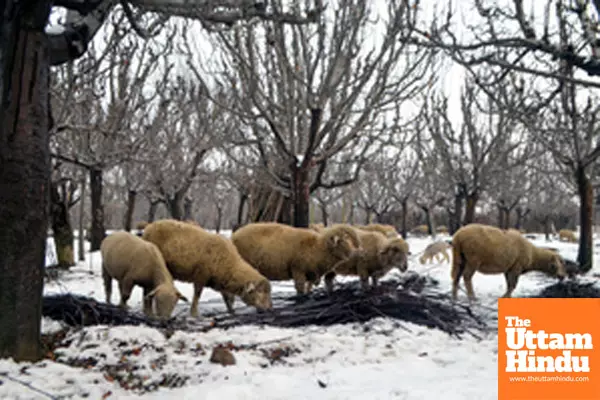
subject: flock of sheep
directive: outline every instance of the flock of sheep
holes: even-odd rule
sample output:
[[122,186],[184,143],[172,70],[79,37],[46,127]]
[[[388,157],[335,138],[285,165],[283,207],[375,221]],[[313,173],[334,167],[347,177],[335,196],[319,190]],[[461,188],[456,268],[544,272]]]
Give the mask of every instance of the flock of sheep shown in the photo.
[[[193,283],[194,291],[191,307],[191,316],[198,317],[198,301],[205,286],[221,292],[228,311],[232,314],[235,297],[260,310],[272,309],[271,281],[293,280],[297,294],[307,294],[324,279],[327,292],[333,292],[335,275],[358,276],[364,290],[377,286],[378,280],[395,267],[404,272],[408,267],[409,246],[398,234],[393,226],[380,224],[358,225],[338,224],[326,227],[320,224],[312,225],[308,228],[297,228],[277,223],[251,223],[236,230],[229,239],[221,235],[209,232],[194,223],[171,220],[160,220],[144,226],[142,237],[123,231],[113,233],[105,238],[101,246],[103,280],[107,302],[111,303],[112,279],[118,280],[121,297],[120,306],[125,307],[135,284],[144,289],[144,313],[169,319],[178,300],[189,301],[174,287],[174,280]],[[420,260],[421,264],[441,253],[449,261],[445,250],[452,248],[452,295],[456,300],[459,281],[463,278],[469,299],[475,300],[471,278],[476,271],[486,274],[504,274],[507,282],[506,298],[511,296],[522,273],[535,270],[563,279],[567,274],[563,260],[555,251],[536,247],[516,230],[503,230],[482,224],[471,224],[458,229],[451,242],[435,242],[428,246]]]

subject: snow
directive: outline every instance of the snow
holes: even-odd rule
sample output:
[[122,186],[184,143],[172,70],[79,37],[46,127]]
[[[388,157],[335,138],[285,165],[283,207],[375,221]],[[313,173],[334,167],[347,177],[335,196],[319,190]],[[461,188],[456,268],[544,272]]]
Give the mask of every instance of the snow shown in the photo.
[[[440,331],[382,318],[363,325],[353,324],[295,329],[239,327],[226,330],[214,329],[206,333],[175,332],[170,336],[155,328],[124,326],[117,327],[97,326],[70,331],[60,347],[55,350],[56,362],[49,359],[33,364],[0,360],[0,398],[21,399],[46,399],[48,394],[55,397],[101,399],[263,399],[359,399],[368,394],[369,399],[497,399],[497,337],[494,331],[479,340],[467,336],[461,341]],[[100,272],[100,254],[86,252],[86,259],[60,278],[46,282],[44,294],[71,292],[105,301]],[[475,274],[474,285],[479,301],[474,309],[492,320],[496,319],[497,299],[506,289],[503,276]],[[450,290],[449,263],[435,261],[421,266],[417,259],[433,238],[408,238],[412,255],[409,261],[409,269],[437,278],[442,286]],[[518,297],[535,292],[554,281],[534,273],[522,277],[513,296]],[[233,344],[236,365],[226,367],[208,362],[211,351],[216,344]],[[226,311],[221,295],[206,288],[200,302],[200,314]],[[575,260],[578,245],[546,240],[541,235],[532,240],[538,246],[557,248],[565,258]],[[142,289],[135,288],[128,304],[134,310],[142,309]],[[46,333],[58,332],[63,324],[43,317],[42,330]],[[273,293],[293,293],[292,282],[274,282]],[[176,286],[190,299],[193,294],[192,285],[177,281]],[[273,363],[266,355],[277,349],[285,351],[285,356]],[[179,303],[175,314],[188,317],[189,303]],[[180,382],[181,387],[170,389],[158,386],[167,382]],[[128,391],[118,383],[119,379],[135,387]],[[249,309],[238,299],[235,308],[241,311]],[[118,291],[114,282],[113,303],[118,301]],[[140,388],[159,388],[140,395]],[[81,363],[81,367],[68,366],[76,360]],[[449,236],[438,236],[437,240],[448,240]],[[465,300],[463,289],[459,295]]]

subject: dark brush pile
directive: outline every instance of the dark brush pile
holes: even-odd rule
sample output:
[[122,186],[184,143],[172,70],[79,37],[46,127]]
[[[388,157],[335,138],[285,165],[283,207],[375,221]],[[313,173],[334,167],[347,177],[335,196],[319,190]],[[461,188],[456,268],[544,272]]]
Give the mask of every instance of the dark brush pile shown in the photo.
[[529,297],[540,298],[596,298],[600,297],[600,289],[596,284],[596,282],[581,282],[577,280],[564,280],[564,281],[545,287],[537,294]]
[[115,305],[99,302],[92,298],[68,294],[62,294],[60,295],[44,296],[43,301],[42,312],[43,316],[56,320],[63,321],[71,326],[85,326],[105,324],[108,325],[146,325],[159,328],[170,327],[174,324],[174,320],[166,321],[162,321],[144,316],[145,315],[130,312]]
[[133,314],[116,306],[103,303],[82,296],[62,295],[44,297],[43,315],[58,320],[62,320],[73,326],[104,324],[110,325],[141,324],[159,328],[178,329],[192,331],[205,331],[215,328],[229,328],[242,325],[268,325],[282,327],[297,327],[313,325],[327,326],[337,324],[364,322],[377,317],[386,317],[438,329],[457,337],[467,333],[477,337],[475,332],[483,330],[487,327],[467,306],[452,302],[447,294],[436,291],[437,281],[414,273],[405,273],[401,279],[384,281],[374,290],[363,292],[357,282],[349,283],[338,287],[330,297],[323,288],[315,290],[308,296],[294,296],[274,302],[275,306],[272,312],[249,312],[235,315],[219,314],[209,319],[205,317],[188,323],[183,319],[172,319],[168,321],[159,321],[137,314]]
[[366,292],[361,291],[357,283],[349,283],[337,288],[331,297],[322,289],[317,289],[307,298],[296,297],[289,299],[294,301],[275,308],[273,312],[252,313],[235,316],[216,317],[210,327],[224,328],[252,324],[285,327],[298,327],[312,325],[326,326],[345,323],[364,322],[377,317],[387,317],[420,325],[439,329],[449,334],[460,338],[465,332],[477,337],[476,332],[486,328],[485,323],[472,313],[469,307],[452,303],[447,294],[430,289],[438,282],[416,274],[405,274],[401,280],[382,281],[377,289]]

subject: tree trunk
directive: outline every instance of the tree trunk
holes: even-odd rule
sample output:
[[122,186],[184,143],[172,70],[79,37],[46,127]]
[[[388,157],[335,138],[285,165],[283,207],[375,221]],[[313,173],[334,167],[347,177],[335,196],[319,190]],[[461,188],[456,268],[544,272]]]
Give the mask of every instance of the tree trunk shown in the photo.
[[91,229],[91,240],[90,251],[99,251],[101,243],[105,236],[104,217],[104,212],[102,200],[103,184],[102,169],[94,167],[90,169],[91,208],[91,216],[92,220]]
[[367,225],[370,223],[371,223],[372,217],[372,213],[371,208],[366,208],[365,211],[365,217],[364,224]]
[[124,222],[123,226],[125,231],[130,232],[132,228],[132,221],[135,208],[136,199],[137,195],[137,191],[133,190],[128,190],[126,210],[124,216]]
[[543,222],[544,224],[544,230],[546,241],[550,241],[551,240],[550,235],[551,234],[550,219],[549,217],[546,217]]
[[355,216],[355,204],[353,200],[351,200],[349,206],[348,223],[353,225],[354,224]]
[[248,199],[248,197],[246,193],[240,192],[240,196],[238,205],[237,216],[237,225],[240,226],[242,225],[243,221],[244,207]]
[[323,202],[320,202],[320,207],[322,218],[322,223],[326,226],[328,226],[328,217],[327,204]]
[[517,217],[515,225],[515,228],[519,231],[525,222],[525,217],[529,214],[530,210],[530,209],[526,208],[524,209],[520,207],[517,207],[516,210]]
[[155,219],[157,208],[159,204],[159,201],[152,201],[151,199],[146,219],[147,223],[152,223]]
[[498,223],[497,221],[498,228],[503,229],[507,229],[509,224],[508,223],[508,211],[506,207],[501,205],[497,205],[498,215]]
[[479,199],[479,192],[474,192],[466,196],[466,208],[464,221],[463,226],[475,222],[475,211],[477,203]]
[[594,198],[593,187],[583,167],[579,167],[577,173],[578,193],[580,200],[580,233],[578,258],[577,258],[580,270],[584,273],[588,272],[593,267],[593,210]]
[[184,214],[184,203],[183,205],[184,195],[178,192],[171,196],[167,196],[166,203],[168,211],[171,217],[176,220],[183,220]]
[[57,267],[67,269],[75,264],[74,255],[74,238],[73,231],[70,220],[68,198],[66,198],[66,189],[61,193],[56,183],[51,183],[51,224],[57,256]]
[[222,225],[222,219],[223,209],[222,207],[217,205],[216,207],[216,211],[215,226],[216,233],[220,233],[221,223]]
[[407,227],[407,222],[408,202],[408,198],[404,198],[401,203],[402,211],[401,235],[403,239],[406,239],[408,230]]
[[78,258],[81,262],[85,260],[85,238],[84,227],[85,201],[86,193],[85,195],[86,187],[86,180],[85,175],[83,175],[80,184],[80,197],[78,229],[79,230],[78,247]]
[[421,206],[421,208],[423,211],[425,215],[425,219],[428,230],[428,234],[431,235],[433,234],[433,229],[431,215],[428,207]]
[[294,213],[294,227],[300,227],[307,228],[309,224],[309,198],[310,200],[308,177],[308,170],[302,168],[298,168],[294,166],[292,170],[293,176],[293,199],[294,203],[293,207]]
[[12,357],[16,361],[37,361],[42,355],[40,340],[41,311],[50,196],[49,112],[49,61],[45,35],[43,30],[49,14],[49,3],[40,1],[27,3],[29,7],[23,11],[25,15],[15,14],[15,9],[8,13],[7,8],[18,7],[22,2],[2,2],[2,19],[0,33],[0,140],[0,242],[0,358]]
[[463,197],[462,193],[454,195],[454,211],[449,215],[451,216],[449,225],[449,232],[451,236],[460,228],[461,224],[463,204]]
[[192,200],[188,197],[185,197],[183,203],[183,219],[186,220],[192,220],[193,218],[193,204]]

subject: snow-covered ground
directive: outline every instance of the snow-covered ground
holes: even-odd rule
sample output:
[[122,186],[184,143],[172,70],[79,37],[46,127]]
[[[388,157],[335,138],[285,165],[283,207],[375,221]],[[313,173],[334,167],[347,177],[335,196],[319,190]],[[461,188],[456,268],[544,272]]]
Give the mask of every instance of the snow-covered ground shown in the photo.
[[[241,327],[226,330],[214,329],[206,333],[175,332],[170,336],[155,328],[127,326],[115,327],[97,326],[69,332],[62,345],[54,353],[55,361],[48,359],[35,364],[16,364],[9,360],[0,360],[0,399],[89,398],[130,399],[142,397],[149,399],[363,399],[497,399],[497,339],[495,331],[479,340],[468,337],[458,340],[440,331],[382,318],[367,323],[369,330],[359,324],[293,329]],[[45,294],[72,292],[104,301],[99,253],[87,253],[85,260],[59,279],[45,283]],[[498,297],[506,290],[502,275],[488,276],[475,274],[474,284],[479,300],[476,311],[494,316]],[[432,238],[408,238],[412,254],[408,268],[438,279],[442,288],[450,290],[450,264],[433,262],[422,266],[417,259]],[[522,275],[514,297],[527,295],[555,282],[536,274]],[[228,344],[233,350],[237,365],[226,367],[208,362],[211,352],[216,344]],[[225,311],[221,295],[207,288],[200,301],[200,312]],[[544,240],[541,236],[533,240],[536,245],[557,248],[565,258],[575,260],[578,245]],[[135,288],[129,301],[130,308],[142,310],[142,289]],[[62,324],[44,317],[42,330],[47,333],[61,330]],[[273,293],[293,293],[292,282],[273,283]],[[191,299],[193,292],[193,285],[177,282],[179,290]],[[174,313],[188,315],[190,304],[180,303]],[[118,291],[114,282],[113,302],[118,301]],[[238,299],[236,309],[247,309]],[[148,393],[139,395],[139,387]]]

